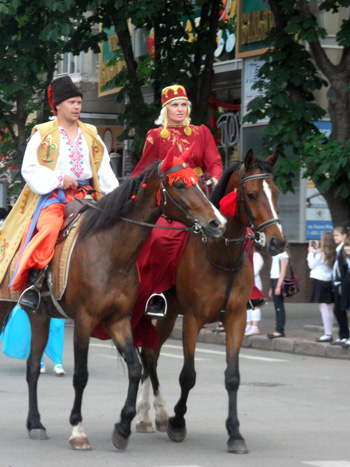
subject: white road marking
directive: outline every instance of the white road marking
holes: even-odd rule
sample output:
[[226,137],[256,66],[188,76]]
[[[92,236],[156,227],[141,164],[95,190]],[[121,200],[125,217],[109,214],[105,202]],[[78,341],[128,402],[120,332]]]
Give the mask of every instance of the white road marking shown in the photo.
[[316,467],[350,467],[350,463],[349,461],[341,460],[334,460],[330,461],[305,461],[301,463],[304,464]]
[[[247,355],[240,353],[240,358],[242,358],[260,361],[273,362],[286,362],[289,360],[275,358],[263,357]],[[181,355],[169,354],[170,353],[161,352],[162,356],[170,358],[183,358],[182,351],[182,346],[180,345],[164,344],[163,348],[171,349],[175,349],[181,351]],[[202,349],[197,347],[195,352],[200,352],[208,354],[226,356],[226,352],[222,351]],[[114,345],[100,344],[90,343],[90,346],[102,348],[106,348],[111,350],[115,349]],[[196,357],[195,360],[198,361],[207,361],[211,359],[208,359]],[[344,467],[350,467],[350,463],[349,466]]]
[[156,467],[200,467],[202,466],[194,465],[170,465],[172,466],[166,465],[168,466],[153,466]]
[[[284,362],[289,360],[282,359],[263,357],[252,356],[244,355],[240,352],[240,358],[244,358],[249,359],[264,361],[277,362]],[[203,349],[197,347],[195,352],[200,352],[205,353],[226,356],[226,352],[224,351],[211,350]],[[165,348],[182,349],[182,346],[178,346],[169,344],[162,345],[164,349]],[[160,355],[163,355],[162,351]]]

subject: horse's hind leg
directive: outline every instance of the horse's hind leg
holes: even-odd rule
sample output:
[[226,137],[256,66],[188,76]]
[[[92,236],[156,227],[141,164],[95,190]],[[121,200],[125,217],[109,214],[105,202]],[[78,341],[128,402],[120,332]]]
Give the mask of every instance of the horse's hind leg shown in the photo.
[[31,351],[27,363],[27,372],[26,376],[29,392],[29,411],[27,421],[27,426],[29,437],[32,439],[43,440],[48,438],[45,427],[41,424],[39,411],[38,410],[37,385],[40,372],[40,363],[41,357],[47,343],[49,332],[50,319],[43,320],[41,314],[37,313],[31,313],[29,317],[31,325]]
[[154,398],[154,406],[156,414],[155,419],[156,427],[157,431],[163,432],[167,432],[168,415],[166,406],[166,402],[161,391],[157,373],[157,363],[159,352],[154,349],[142,349],[141,356],[144,370],[141,382],[141,388],[137,402],[137,408],[136,431],[144,433],[150,433],[154,432],[149,414],[150,406],[149,396],[150,388],[150,384],[152,383]]
[[115,424],[114,430],[112,436],[113,443],[118,449],[122,450],[126,448],[131,431],[131,423],[136,414],[136,401],[139,383],[141,378],[141,365],[133,343],[129,318],[127,317],[122,321],[110,321],[104,325],[112,337],[115,344],[125,360],[128,368],[128,374],[129,382],[127,396],[125,403],[120,415],[120,421]]

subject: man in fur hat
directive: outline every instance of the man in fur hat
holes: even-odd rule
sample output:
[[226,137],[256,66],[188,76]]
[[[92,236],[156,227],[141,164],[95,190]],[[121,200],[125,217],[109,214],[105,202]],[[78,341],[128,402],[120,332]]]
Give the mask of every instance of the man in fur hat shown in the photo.
[[[25,152],[22,167],[22,175],[27,183],[18,201],[9,216],[0,235],[10,245],[6,260],[0,266],[4,269],[14,254],[21,242],[19,257],[11,284],[13,290],[23,291],[18,304],[27,311],[36,311],[39,303],[39,293],[34,285],[39,273],[52,259],[57,238],[63,222],[63,211],[65,204],[73,200],[73,196],[84,199],[86,191],[80,185],[97,190],[96,198],[111,191],[118,186],[118,181],[112,170],[107,149],[98,134],[96,127],[78,121],[81,110],[83,94],[67,75],[53,80],[48,90],[49,101],[57,119],[35,126]],[[11,224],[11,217],[17,228],[15,234],[10,235],[11,227],[7,228],[6,223]],[[0,269],[0,281],[4,278]]]

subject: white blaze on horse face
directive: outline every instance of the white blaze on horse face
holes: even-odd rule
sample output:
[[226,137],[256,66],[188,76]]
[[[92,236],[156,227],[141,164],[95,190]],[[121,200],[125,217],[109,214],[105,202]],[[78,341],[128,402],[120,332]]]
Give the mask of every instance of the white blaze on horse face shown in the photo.
[[[222,227],[226,226],[227,222],[227,220],[215,206],[208,200],[210,204],[211,204],[215,215],[219,222]],[[207,199],[208,199],[198,184],[196,186],[199,191],[200,191],[201,195]]]
[[[266,180],[263,180],[263,189],[268,200],[272,214],[274,219],[278,219],[278,217],[277,213],[273,204],[272,195],[272,191],[269,185]],[[282,235],[282,227],[280,223],[277,223],[277,225]]]

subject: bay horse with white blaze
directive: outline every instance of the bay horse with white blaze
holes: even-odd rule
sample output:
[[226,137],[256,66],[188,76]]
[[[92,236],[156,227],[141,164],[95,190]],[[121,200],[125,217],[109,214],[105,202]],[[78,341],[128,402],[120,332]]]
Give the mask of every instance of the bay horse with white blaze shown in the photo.
[[[158,322],[156,327],[159,335],[159,348],[155,350],[143,348],[141,354],[144,369],[141,388],[137,406],[137,432],[153,432],[149,412],[149,385],[152,384],[155,399],[154,404],[156,411],[156,426],[159,431],[167,431],[170,439],[174,441],[182,441],[186,435],[185,414],[187,410],[187,401],[190,390],[194,387],[196,379],[194,360],[197,337],[201,328],[207,323],[216,322],[219,318],[223,322],[226,334],[226,359],[225,384],[229,399],[229,411],[226,425],[229,436],[227,446],[228,452],[239,453],[249,452],[239,429],[239,422],[237,412],[237,394],[240,382],[239,363],[239,353],[244,335],[246,323],[246,307],[253,284],[253,270],[247,251],[254,240],[259,241],[272,256],[285,250],[286,243],[277,213],[277,200],[278,190],[272,179],[272,170],[277,158],[276,153],[263,161],[255,159],[253,152],[249,150],[243,163],[235,163],[226,170],[211,196],[211,200],[218,208],[224,199],[237,203],[231,214],[224,212],[229,217],[224,238],[207,240],[191,234],[190,235],[177,271],[175,286],[166,292],[168,304],[168,312],[164,320]],[[161,346],[171,334],[178,314],[183,314],[183,342],[184,362],[180,377],[181,395],[175,407],[175,415],[168,419],[164,398],[161,392],[156,368]],[[251,236],[247,236],[247,226],[254,232]],[[236,192],[237,196],[231,195]]]
[[[88,378],[88,350],[90,335],[98,323],[102,323],[128,366],[129,385],[125,404],[113,432],[113,444],[120,449],[125,449],[130,433],[130,426],[136,412],[136,399],[141,373],[141,366],[134,348],[129,315],[138,293],[139,284],[136,260],[139,251],[157,220],[162,213],[214,238],[223,235],[226,220],[204,195],[197,183],[197,175],[185,163],[185,154],[182,159],[174,158],[171,150],[163,162],[154,164],[139,176],[126,182],[98,202],[95,209],[91,209],[85,214],[79,229],[71,259],[67,286],[60,304],[67,315],[74,320],[74,356],[75,360],[73,382],[75,398],[70,417],[72,428],[70,443],[74,449],[86,450],[91,448],[83,429],[81,408],[83,394]],[[39,312],[29,314],[32,331],[31,352],[27,362],[27,380],[29,391],[29,411],[27,421],[29,436],[34,439],[47,439],[46,430],[40,420],[37,397],[37,385],[40,368],[40,359],[47,342],[50,322],[45,316],[61,317],[55,309],[50,298],[42,297]],[[12,304],[4,300],[4,288],[9,286],[6,277],[0,289],[0,328]]]

